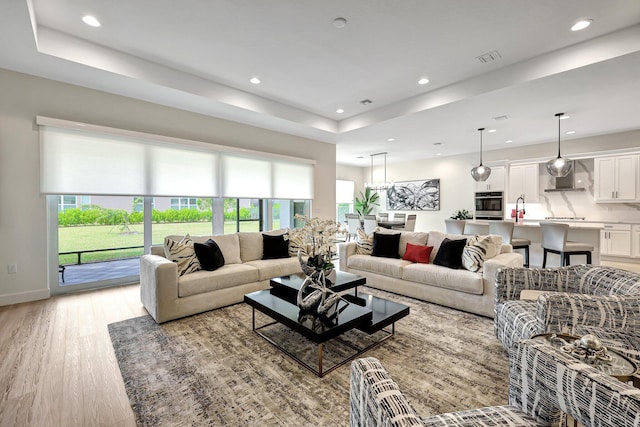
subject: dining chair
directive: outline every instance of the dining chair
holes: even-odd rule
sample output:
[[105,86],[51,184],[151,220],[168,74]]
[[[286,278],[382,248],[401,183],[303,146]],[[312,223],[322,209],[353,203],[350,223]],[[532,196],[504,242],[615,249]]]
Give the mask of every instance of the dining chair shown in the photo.
[[406,231],[414,231],[417,215],[415,214],[411,214],[407,216],[407,218],[404,227],[400,229]]
[[394,213],[393,216],[393,221],[405,221],[406,219],[406,214],[404,213]]
[[359,218],[356,214],[355,217],[351,216],[347,218],[348,231],[348,235],[347,240],[349,241],[357,236],[357,231],[359,227],[360,229],[360,220]]
[[389,219],[389,214],[385,212],[381,212],[377,214],[380,221],[388,221]]
[[378,226],[378,223],[376,215],[365,215],[364,218],[364,230],[367,235],[371,234]]

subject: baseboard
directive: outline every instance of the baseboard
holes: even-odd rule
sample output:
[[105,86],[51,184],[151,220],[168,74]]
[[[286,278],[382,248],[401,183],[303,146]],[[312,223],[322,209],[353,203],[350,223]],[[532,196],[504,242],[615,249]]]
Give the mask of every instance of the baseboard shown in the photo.
[[4,306],[9,305],[46,299],[50,298],[50,290],[48,289],[38,290],[4,295],[0,295],[0,306]]

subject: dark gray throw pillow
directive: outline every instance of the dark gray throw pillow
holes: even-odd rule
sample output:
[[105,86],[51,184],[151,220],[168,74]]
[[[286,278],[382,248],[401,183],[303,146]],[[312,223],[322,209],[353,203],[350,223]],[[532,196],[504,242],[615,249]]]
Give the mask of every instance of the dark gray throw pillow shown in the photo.
[[269,259],[288,258],[289,256],[289,242],[288,235],[280,235],[274,236],[272,235],[262,234],[263,240],[263,254],[262,259],[265,260]]
[[400,258],[399,251],[399,244],[401,233],[391,234],[374,233],[372,256],[380,257],[395,258]]
[[445,237],[434,259],[433,264],[442,266],[454,269],[458,269],[462,268],[462,254],[467,243],[467,239],[452,240]]
[[199,262],[202,270],[213,271],[223,266],[225,263],[224,257],[219,247],[215,241],[209,238],[204,244],[198,243],[194,243],[194,249]]

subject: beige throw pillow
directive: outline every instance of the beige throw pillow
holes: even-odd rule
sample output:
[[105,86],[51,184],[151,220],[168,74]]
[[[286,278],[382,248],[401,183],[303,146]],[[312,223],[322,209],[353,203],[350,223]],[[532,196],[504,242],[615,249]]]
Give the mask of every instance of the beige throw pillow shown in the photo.
[[379,230],[376,228],[372,233],[368,235],[360,228],[357,229],[356,250],[356,254],[361,255],[371,255],[373,251],[374,233]]
[[486,236],[482,237],[478,236],[474,236],[469,238],[462,254],[462,264],[465,269],[474,272],[480,272],[482,269],[484,261],[496,255],[495,250],[495,245],[490,236]]

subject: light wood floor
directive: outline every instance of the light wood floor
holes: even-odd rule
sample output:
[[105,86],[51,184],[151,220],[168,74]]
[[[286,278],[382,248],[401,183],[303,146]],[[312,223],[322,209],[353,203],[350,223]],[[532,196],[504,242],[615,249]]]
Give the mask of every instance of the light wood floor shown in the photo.
[[[135,426],[134,416],[130,406],[108,333],[107,324],[147,314],[139,300],[139,284],[60,296],[41,301],[0,307],[0,426]],[[640,272],[640,264],[602,263]]]
[[130,406],[108,333],[107,324],[147,314],[140,302],[138,285],[127,286],[54,297],[46,300],[0,307],[0,426],[135,426],[134,416]]

